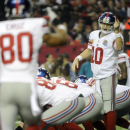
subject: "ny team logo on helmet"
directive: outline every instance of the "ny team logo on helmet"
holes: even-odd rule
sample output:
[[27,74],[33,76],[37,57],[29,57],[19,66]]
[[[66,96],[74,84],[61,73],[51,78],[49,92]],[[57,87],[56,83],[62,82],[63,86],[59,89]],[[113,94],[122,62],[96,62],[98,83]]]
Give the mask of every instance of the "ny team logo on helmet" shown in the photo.
[[50,77],[49,73],[46,69],[42,68],[38,68],[37,73],[37,77],[43,77],[47,79],[50,79]]
[[113,13],[109,12],[106,12],[104,13],[100,16],[98,21],[100,22],[98,23],[104,23],[113,25],[114,24],[116,19]]
[[77,79],[74,79],[74,82],[77,83],[87,83],[85,82],[89,79],[84,75],[81,75],[75,78]]
[[29,17],[31,12],[30,11],[31,7],[30,9],[31,5],[29,0],[8,0],[6,4],[5,5],[7,6],[8,10],[6,12],[8,13],[6,14],[8,18],[9,15],[9,19],[11,17]]
[[[106,12],[104,13],[100,16],[98,20],[99,26],[101,29],[103,33],[107,34],[112,32],[114,28],[114,26],[113,26],[116,20],[116,18],[114,14],[110,12]],[[102,25],[101,24],[103,23],[111,25],[110,30],[108,31],[103,31],[102,29]]]

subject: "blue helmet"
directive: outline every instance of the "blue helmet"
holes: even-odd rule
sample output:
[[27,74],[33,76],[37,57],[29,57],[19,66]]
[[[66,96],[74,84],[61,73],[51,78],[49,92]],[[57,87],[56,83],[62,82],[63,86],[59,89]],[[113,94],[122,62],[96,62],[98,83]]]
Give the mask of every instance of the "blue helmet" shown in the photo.
[[65,80],[66,80],[64,77],[59,76],[57,77]]
[[37,73],[37,77],[43,77],[50,80],[50,77],[49,73],[46,69],[42,68],[38,68]]
[[86,83],[86,80],[88,80],[87,76],[83,75],[81,75],[77,77],[74,79],[75,84],[76,83]]
[[8,13],[9,17],[28,17],[30,14],[30,7],[31,5],[29,0],[8,0],[6,6],[7,4],[7,7],[9,11],[9,13],[8,11],[9,15]]
[[[104,13],[100,16],[98,20],[99,26],[101,29],[102,33],[107,34],[111,33],[113,31],[114,27],[115,26],[113,26],[116,20],[116,18],[114,14],[110,12],[106,12]],[[102,29],[102,25],[100,24],[105,23],[111,25],[110,30],[108,31],[103,31]]]

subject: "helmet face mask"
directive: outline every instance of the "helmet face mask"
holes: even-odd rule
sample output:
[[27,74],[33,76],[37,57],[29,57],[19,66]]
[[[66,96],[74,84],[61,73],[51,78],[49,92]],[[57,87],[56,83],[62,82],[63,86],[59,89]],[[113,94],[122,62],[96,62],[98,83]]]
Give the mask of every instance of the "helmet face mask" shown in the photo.
[[104,13],[100,16],[98,21],[99,25],[100,28],[102,33],[106,35],[107,34],[111,33],[114,29],[114,24],[116,20],[116,18],[113,13],[109,12],[106,12]]
[[85,75],[81,75],[77,77],[76,76],[76,80],[75,78],[73,82],[76,83],[86,83],[88,79]]

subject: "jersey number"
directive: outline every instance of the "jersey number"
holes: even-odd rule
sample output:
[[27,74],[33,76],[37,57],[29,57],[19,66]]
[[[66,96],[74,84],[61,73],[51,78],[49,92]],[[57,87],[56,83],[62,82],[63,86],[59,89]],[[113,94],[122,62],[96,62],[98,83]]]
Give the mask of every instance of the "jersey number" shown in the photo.
[[99,47],[98,47],[95,49],[93,45],[92,50],[92,56],[91,63],[100,64],[102,63],[103,55],[103,49]]
[[56,84],[50,82],[46,80],[41,78],[40,76],[38,79],[37,77],[37,81],[38,85],[43,86],[48,89],[52,90],[56,88]]
[[[24,62],[30,62],[32,58],[33,46],[32,34],[31,34],[28,32],[24,33],[21,33],[17,35],[17,40],[16,38],[17,42],[16,40],[18,51],[18,57],[19,61]],[[5,34],[7,35],[2,35],[0,38],[0,43],[2,44],[0,44],[2,51],[1,50],[2,60],[4,64],[12,63],[15,59],[15,53],[13,49],[14,45],[14,36],[10,34]],[[23,58],[22,55],[22,43],[23,45],[22,38],[24,36],[28,37],[29,41],[29,42],[25,44],[29,44],[29,52],[28,50],[29,54],[29,57],[27,58]],[[6,51],[10,52],[10,57],[9,59],[5,59],[4,54],[4,52],[8,52]],[[4,39],[7,38],[9,39],[9,46],[5,47],[4,45],[5,45]]]
[[77,89],[79,87],[77,85],[71,82],[63,80],[58,79],[56,82],[58,84],[66,85],[68,87]]

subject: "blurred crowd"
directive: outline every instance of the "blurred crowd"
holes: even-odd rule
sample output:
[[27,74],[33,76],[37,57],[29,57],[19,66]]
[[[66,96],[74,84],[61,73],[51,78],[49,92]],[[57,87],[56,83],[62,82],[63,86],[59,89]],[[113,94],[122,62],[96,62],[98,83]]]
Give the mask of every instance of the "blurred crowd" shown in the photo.
[[[60,19],[62,23],[66,26],[68,30],[68,34],[69,44],[85,44],[88,42],[89,34],[93,31],[98,29],[98,19],[101,14],[108,11],[109,12],[113,12],[115,15],[120,21],[120,28],[123,34],[123,30],[125,29],[125,24],[128,19],[129,17],[130,19],[130,0],[30,0],[31,4],[32,5],[29,5],[27,1],[27,6],[31,6],[30,7],[30,10],[26,10],[26,6],[24,9],[30,13],[32,17],[42,17],[46,15],[46,10],[45,12],[46,7],[50,7],[55,11],[57,15]],[[3,13],[4,11],[6,12],[9,10],[6,8],[4,10],[2,1],[0,4],[0,20],[2,20],[5,14],[6,17],[8,17],[7,13]],[[53,32],[55,31],[54,26],[53,28],[52,23],[49,23],[50,30]],[[7,2],[9,0],[5,0],[4,4],[5,4],[7,8],[8,5]]]
[[72,70],[72,62],[70,62],[69,58],[70,58],[68,53],[61,54],[57,55],[56,59],[55,57],[54,59],[53,54],[49,53],[45,55],[46,59],[46,62],[45,62],[39,66],[45,68],[49,73],[51,77],[56,77],[60,76],[65,78],[66,79],[70,81],[73,81],[76,77],[78,75],[85,75],[89,78],[93,77],[93,73],[92,73],[90,61],[91,61],[91,57],[87,58],[89,59],[83,60],[79,63],[79,68],[76,69],[76,73],[75,74]]
[[[68,31],[69,43],[72,44],[85,44],[88,42],[89,34],[93,31],[98,29],[98,19],[101,14],[108,11],[109,12],[113,12],[120,21],[121,25],[120,26],[122,33],[125,28],[125,23],[130,16],[130,1],[128,0],[33,0],[32,4],[33,6],[33,10],[38,17],[43,17],[41,16],[45,15],[44,9],[49,6],[50,7],[54,10],[60,19],[63,24],[67,27]],[[52,32],[54,32],[54,29],[51,23],[50,22],[49,26]]]

